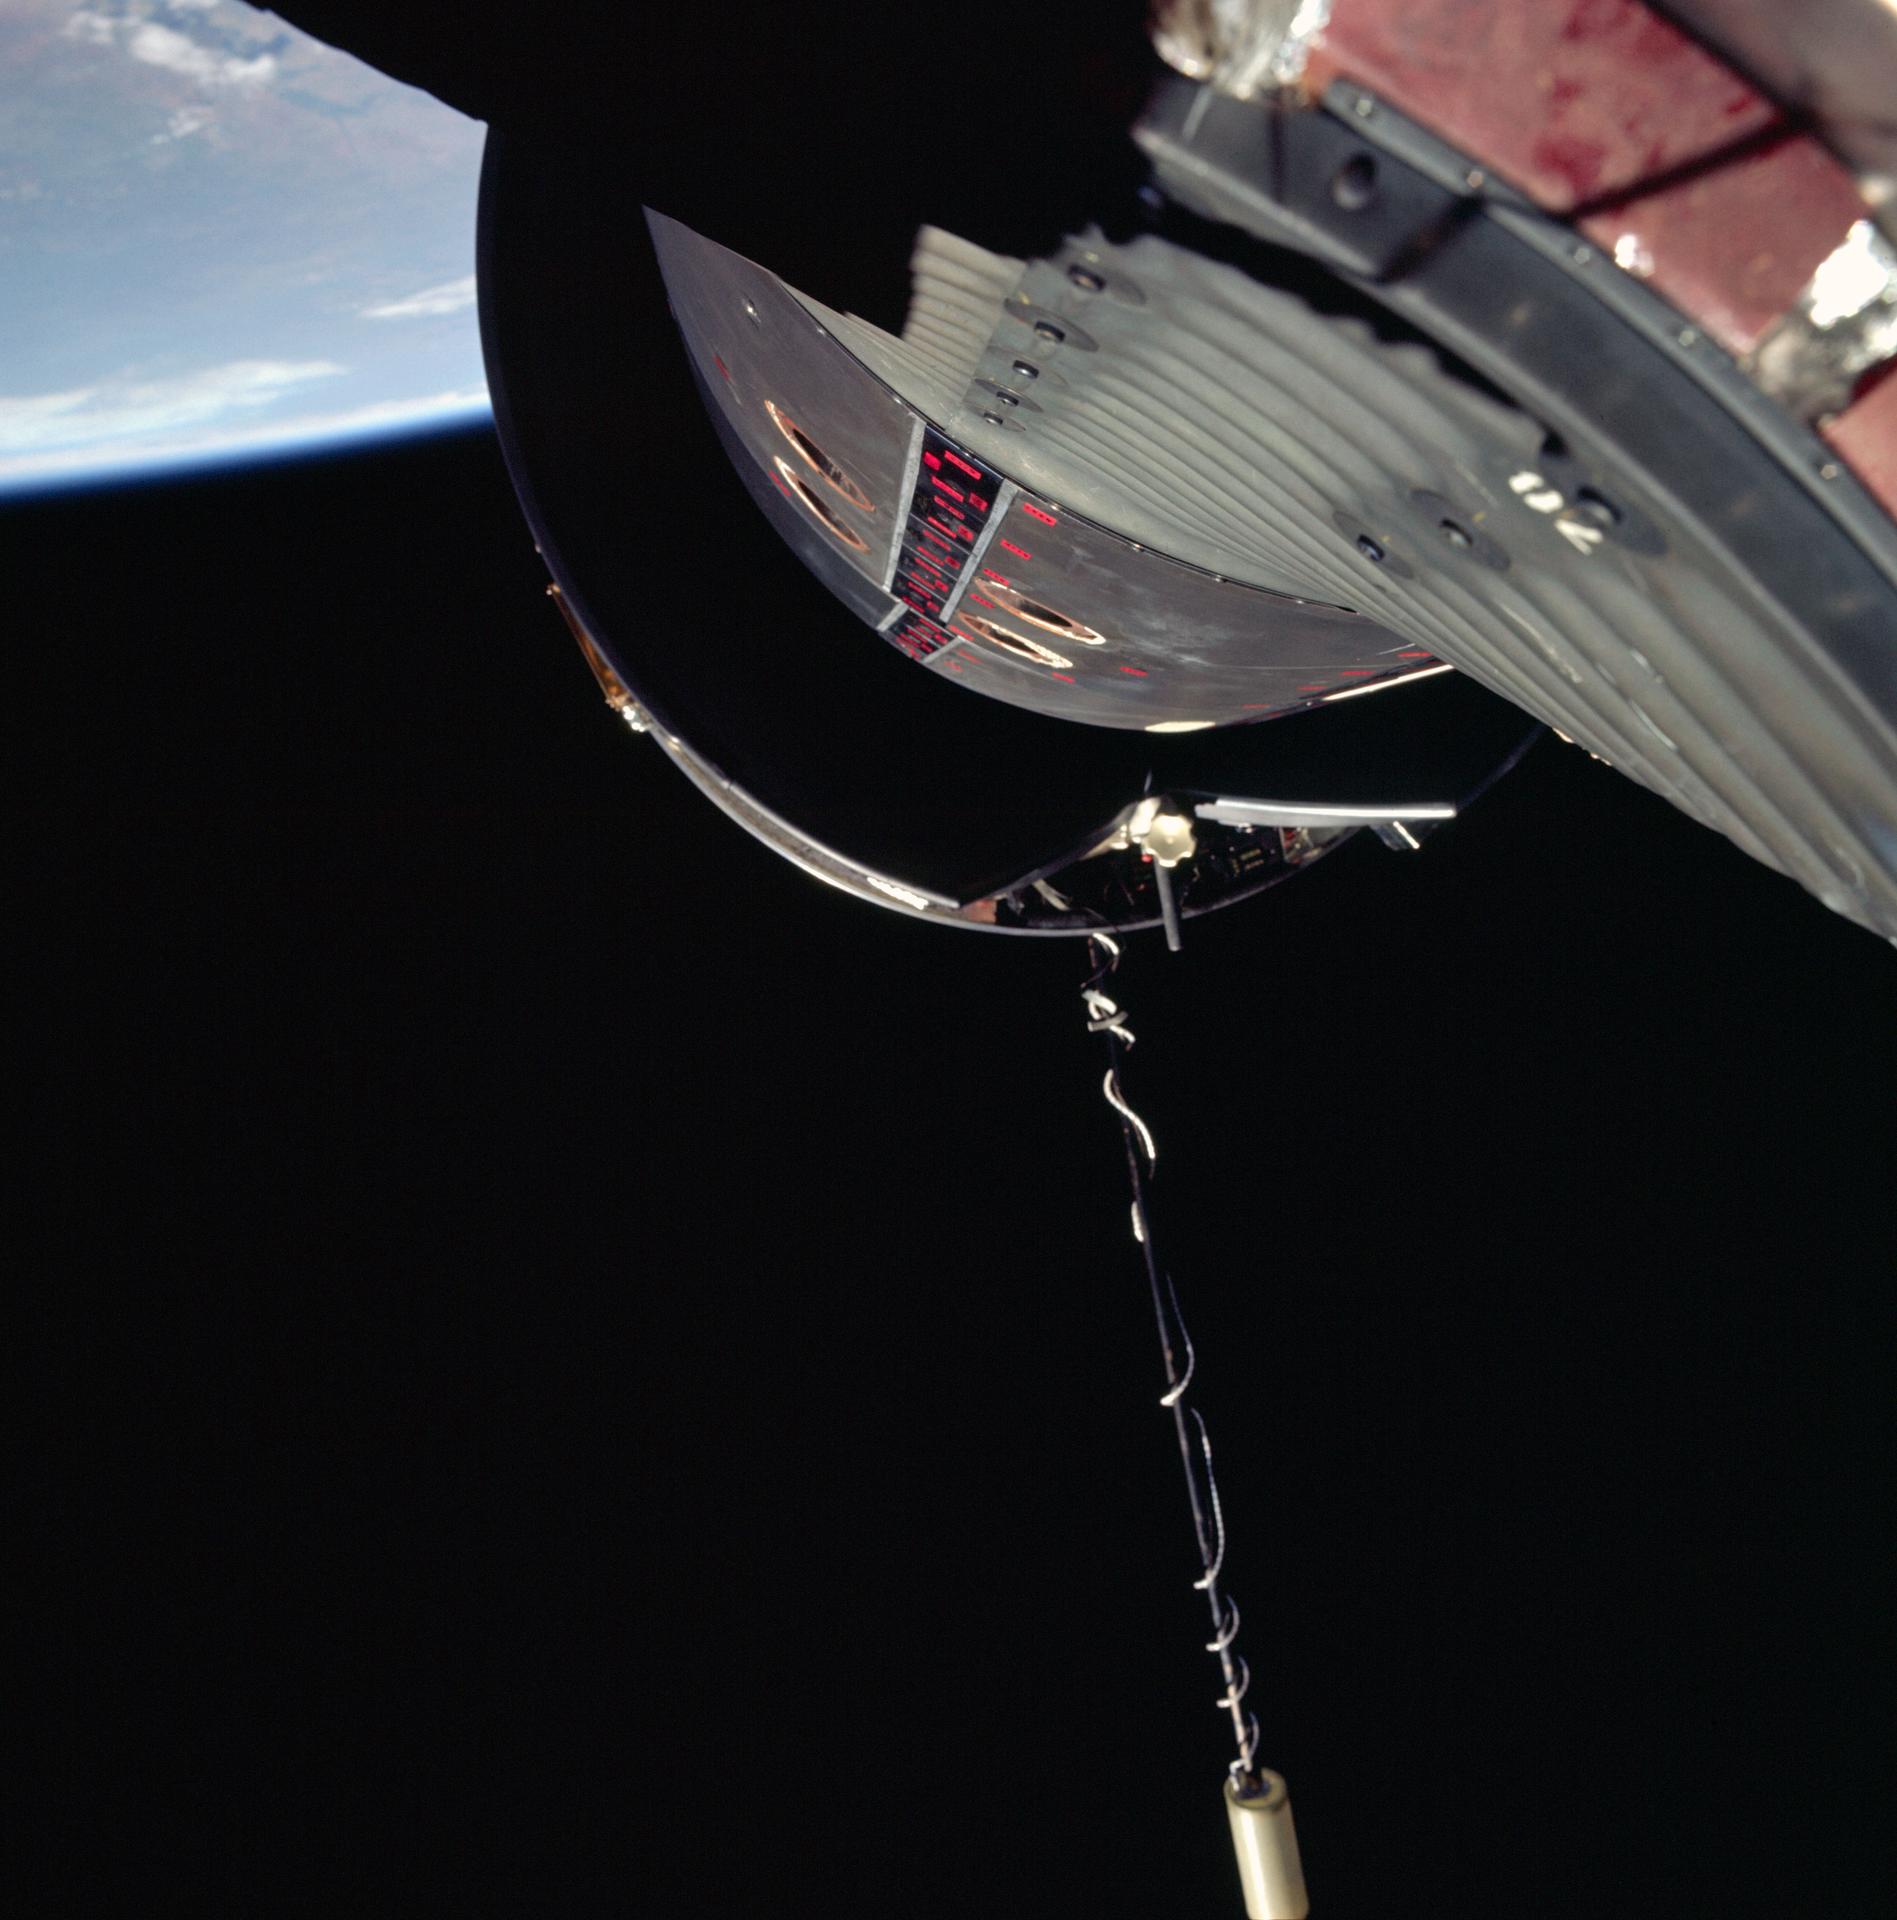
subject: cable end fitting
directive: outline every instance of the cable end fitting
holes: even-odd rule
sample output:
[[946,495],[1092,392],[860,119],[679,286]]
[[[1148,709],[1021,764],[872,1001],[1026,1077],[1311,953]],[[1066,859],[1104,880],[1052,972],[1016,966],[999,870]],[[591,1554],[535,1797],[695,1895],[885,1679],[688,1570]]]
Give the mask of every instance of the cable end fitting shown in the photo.
[[1286,1783],[1282,1776],[1262,1768],[1246,1776],[1228,1775],[1223,1791],[1249,1920],[1307,1920],[1310,1912]]

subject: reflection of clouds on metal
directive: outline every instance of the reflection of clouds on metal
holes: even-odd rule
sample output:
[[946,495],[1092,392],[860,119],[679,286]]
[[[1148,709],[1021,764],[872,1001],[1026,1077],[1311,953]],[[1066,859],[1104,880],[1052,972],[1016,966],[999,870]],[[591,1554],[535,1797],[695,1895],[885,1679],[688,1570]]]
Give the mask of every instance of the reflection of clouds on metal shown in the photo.
[[1006,586],[990,580],[985,590],[999,604],[1022,620],[1078,644],[1094,646],[1105,644],[1105,635],[1093,628]]
[[1065,670],[1072,667],[1073,661],[1037,641],[996,621],[963,608],[955,617],[951,630],[971,634],[1009,654],[1046,667]]
[[848,549],[860,553],[867,551],[867,543],[862,535],[848,525],[812,489],[782,455],[774,457],[773,466],[789,492],[830,535]]
[[863,490],[802,431],[774,402],[766,400],[765,410],[779,430],[795,449],[808,467],[861,512],[875,512],[875,507]]

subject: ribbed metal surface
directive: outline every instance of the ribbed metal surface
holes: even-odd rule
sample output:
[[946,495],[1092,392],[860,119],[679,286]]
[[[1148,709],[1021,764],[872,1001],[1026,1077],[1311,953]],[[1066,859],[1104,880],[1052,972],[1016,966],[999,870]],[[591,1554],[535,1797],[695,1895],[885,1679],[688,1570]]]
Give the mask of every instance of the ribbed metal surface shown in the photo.
[[[1850,682],[1808,642],[1798,618],[1755,589],[1740,555],[1700,538],[1692,520],[1604,446],[1546,449],[1543,424],[1464,377],[1434,349],[1149,236],[1119,248],[1088,234],[1058,260],[1027,265],[1011,297],[1067,323],[1088,345],[1055,347],[1032,390],[1039,408],[990,424],[983,391],[969,389],[946,424],[982,457],[1043,494],[1200,566],[1280,592],[1358,608],[1413,645],[1455,663],[1857,920],[1897,934],[1897,765],[1892,714],[1870,686]],[[1028,331],[1003,305],[984,365],[1018,349]]]
[[[1066,612],[1125,604],[1107,576],[1141,550],[1321,611],[1351,609],[1379,634],[1364,662],[1390,672],[1407,653],[1457,665],[1863,923],[1897,934],[1897,719],[1872,685],[1846,676],[1791,611],[1748,577],[1744,554],[1713,540],[1644,472],[1564,418],[1562,440],[1414,335],[1347,300],[1325,311],[1296,284],[1273,285],[1153,235],[1119,246],[1087,233],[1054,259],[1023,264],[928,231],[917,246],[917,295],[905,338],[827,314],[838,341],[984,462],[1080,526],[1111,531],[1119,557],[1066,566]],[[1234,670],[1295,661],[1297,644],[1281,621],[1220,644],[1146,612],[1124,660],[1164,670],[1164,712],[1229,721],[1253,717]],[[1068,690],[1047,673],[967,649],[964,682],[1016,703],[1105,725],[1133,725],[1128,687]]]
[[[1019,331],[1034,344],[1035,374],[1047,404],[1022,394],[1015,409],[1026,419],[1053,419],[1070,381],[1061,354],[1102,358],[1076,325],[1041,336],[1021,316],[1020,291],[1039,271],[931,232],[921,238],[911,340],[829,310],[729,251],[656,214],[649,217],[674,312],[729,445],[761,504],[814,572],[922,669],[987,696],[1052,717],[1115,729],[1181,731],[1268,718],[1430,667],[1430,657],[1361,612],[1322,596],[1249,584],[1234,572],[1174,558],[1176,540],[1134,539],[1112,522],[1002,483],[972,517],[961,504],[979,469],[955,450],[1004,406],[991,368],[1009,374],[1019,353],[996,329]],[[1001,452],[988,471],[1004,481],[1023,436],[992,428],[987,437]],[[915,461],[917,419],[964,423]],[[862,576],[889,583],[890,600],[863,601]],[[1219,478],[1180,489],[1188,510]],[[1078,489],[1083,468],[1072,461],[1059,474]],[[914,497],[899,500],[897,474],[906,475]]]

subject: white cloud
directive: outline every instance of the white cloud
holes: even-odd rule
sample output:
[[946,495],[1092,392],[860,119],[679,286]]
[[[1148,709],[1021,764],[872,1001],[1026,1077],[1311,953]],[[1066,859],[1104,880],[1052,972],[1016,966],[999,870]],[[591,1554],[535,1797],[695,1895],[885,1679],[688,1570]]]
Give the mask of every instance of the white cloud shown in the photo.
[[70,15],[63,29],[63,36],[101,46],[110,46],[122,21],[92,9],[80,7]]
[[206,49],[178,30],[149,21],[136,26],[126,46],[133,59],[178,73],[207,86],[264,86],[275,78],[279,67],[275,56],[266,52],[248,60]]
[[199,106],[180,108],[171,114],[164,132],[151,136],[150,144],[165,144],[187,138],[213,125],[216,117],[210,108]]
[[[430,427],[485,414],[489,403],[485,388],[451,390],[407,400],[377,402],[326,414],[313,411],[267,422],[206,424],[194,429],[153,434],[119,445],[97,444],[18,451],[5,432],[5,409],[35,403],[0,400],[0,490],[68,478],[108,478],[187,464],[203,464],[242,456]],[[90,390],[80,395],[38,396],[42,402],[90,399]]]
[[445,315],[463,310],[474,305],[476,300],[476,277],[468,276],[427,289],[395,301],[362,309],[360,316],[375,319],[397,319]]
[[129,449],[155,436],[170,435],[273,404],[307,384],[346,371],[335,362],[244,360],[202,369],[192,374],[154,381],[117,380],[52,394],[0,397],[0,473],[19,458],[66,451],[88,455],[102,448]]
[[95,397],[97,388],[80,388],[57,393],[15,397],[0,396],[0,450],[19,444],[29,444],[46,433],[58,431],[57,423],[82,411]]

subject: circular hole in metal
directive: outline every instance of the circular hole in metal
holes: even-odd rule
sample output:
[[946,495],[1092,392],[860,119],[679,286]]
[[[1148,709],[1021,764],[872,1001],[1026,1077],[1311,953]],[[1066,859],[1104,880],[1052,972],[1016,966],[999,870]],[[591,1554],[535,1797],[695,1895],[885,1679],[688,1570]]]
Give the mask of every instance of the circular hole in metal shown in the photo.
[[1105,636],[1095,629],[1012,588],[984,578],[981,584],[982,591],[1020,619],[1071,642],[1087,645],[1105,644]]
[[1440,521],[1439,529],[1445,538],[1451,545],[1461,549],[1467,549],[1473,546],[1473,537],[1469,531],[1455,520],[1446,518]]
[[1385,558],[1385,550],[1382,545],[1366,533],[1357,537],[1356,544],[1358,551],[1367,559],[1374,563],[1380,564]]
[[1017,633],[999,623],[964,609],[956,619],[972,635],[1011,655],[1048,668],[1064,669],[1073,665],[1070,660],[1028,636]]
[[1004,424],[1002,416],[992,411],[984,410],[979,417],[985,422],[998,426]]
[[1016,359],[1012,364],[1012,371],[1017,375],[1026,379],[1034,379],[1039,377],[1038,367],[1024,360]]
[[1375,196],[1377,183],[1377,163],[1370,155],[1360,153],[1345,162],[1332,178],[1331,191],[1335,204],[1347,211],[1358,211],[1368,206]]
[[1035,322],[1033,330],[1037,338],[1052,343],[1059,343],[1065,339],[1065,331],[1054,323],[1044,320]]
[[1540,451],[1543,459],[1554,462],[1565,462],[1570,456],[1567,444],[1560,434],[1548,430],[1544,435]]
[[1072,265],[1068,270],[1068,277],[1071,283],[1082,290],[1090,292],[1098,292],[1104,289],[1105,281],[1098,273],[1082,265]]
[[1018,407],[1020,400],[1019,396],[1007,390],[998,390],[994,396],[997,404],[1011,408]]
[[1574,508],[1577,515],[1600,527],[1609,527],[1620,523],[1623,517],[1621,510],[1608,498],[1591,486],[1583,485],[1576,490]]
[[867,544],[863,537],[839,517],[822,498],[816,494],[783,456],[774,456],[774,464],[779,474],[801,504],[833,537],[853,551],[867,552]]
[[796,450],[806,465],[860,512],[873,513],[876,509],[862,488],[830,459],[818,445],[786,414],[773,402],[766,400],[766,411],[778,429]]

